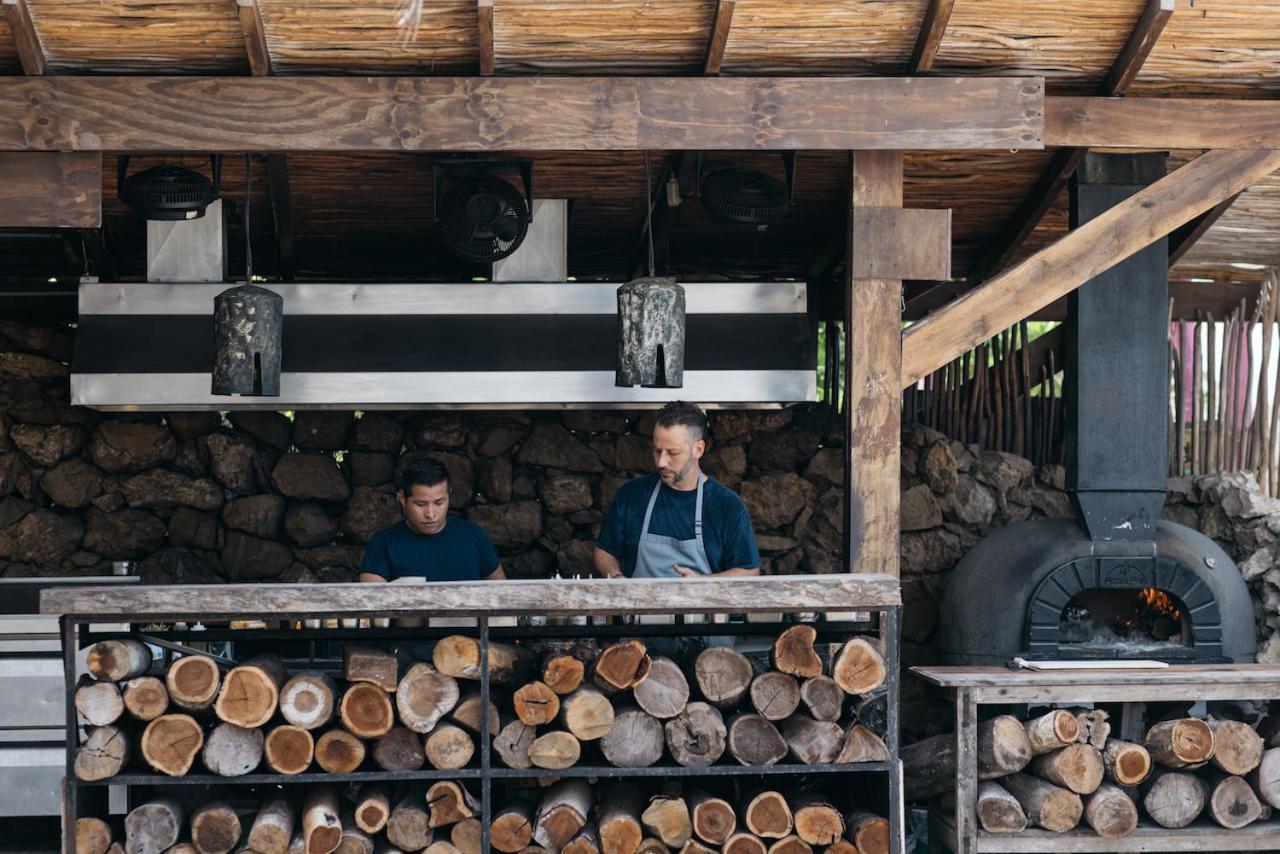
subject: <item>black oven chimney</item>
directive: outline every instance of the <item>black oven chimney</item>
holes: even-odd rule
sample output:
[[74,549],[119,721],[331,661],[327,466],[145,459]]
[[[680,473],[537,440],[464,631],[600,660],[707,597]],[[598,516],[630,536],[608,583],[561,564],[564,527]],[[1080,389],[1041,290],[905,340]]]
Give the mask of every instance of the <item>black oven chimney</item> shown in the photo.
[[[1066,482],[1081,525],[1094,541],[1153,540],[1166,491],[1168,382],[1167,375],[1168,304],[1167,239],[1163,237],[1076,289],[1069,297],[1066,340],[1065,411]],[[1070,223],[1072,230],[1094,219],[1165,175],[1165,154],[1088,154],[1070,181]]]

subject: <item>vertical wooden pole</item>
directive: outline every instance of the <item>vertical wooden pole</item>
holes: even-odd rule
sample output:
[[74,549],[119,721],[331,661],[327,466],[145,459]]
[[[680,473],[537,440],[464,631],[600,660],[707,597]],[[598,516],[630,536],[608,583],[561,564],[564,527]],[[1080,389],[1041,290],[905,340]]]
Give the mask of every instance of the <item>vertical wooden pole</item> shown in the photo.
[[[900,280],[853,278],[850,272],[845,322],[847,341],[846,378],[847,413],[846,430],[847,495],[846,500],[850,569],[899,575],[900,394],[902,289]],[[901,207],[903,199],[903,159],[900,151],[859,151],[852,154],[852,207]],[[850,227],[850,257],[862,248],[852,244],[852,223]]]

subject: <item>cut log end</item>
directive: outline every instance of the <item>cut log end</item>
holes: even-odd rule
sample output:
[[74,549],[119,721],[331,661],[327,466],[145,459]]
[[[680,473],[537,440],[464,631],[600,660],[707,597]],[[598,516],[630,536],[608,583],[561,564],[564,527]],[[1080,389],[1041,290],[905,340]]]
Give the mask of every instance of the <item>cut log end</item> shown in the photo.
[[802,678],[814,677],[822,674],[823,668],[821,659],[813,648],[818,633],[812,626],[805,624],[797,624],[782,632],[775,641],[773,647],[773,660],[775,668],[782,673]]
[[216,662],[206,656],[185,656],[172,661],[166,674],[166,687],[171,700],[176,707],[190,711],[198,711],[206,709],[213,705],[221,686],[221,673]]
[[886,674],[885,662],[879,651],[869,642],[862,638],[853,638],[842,646],[833,659],[831,676],[846,693],[853,695],[866,694],[883,684]]

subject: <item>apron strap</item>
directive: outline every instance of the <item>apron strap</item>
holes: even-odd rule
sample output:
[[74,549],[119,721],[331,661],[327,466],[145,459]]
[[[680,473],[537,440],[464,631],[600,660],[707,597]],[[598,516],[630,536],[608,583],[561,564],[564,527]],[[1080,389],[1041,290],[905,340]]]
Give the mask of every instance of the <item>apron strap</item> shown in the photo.
[[659,477],[649,500],[644,517],[640,534],[642,536],[646,535],[649,529],[652,513],[656,503],[662,483]]
[[701,541],[702,537],[703,519],[703,487],[707,476],[700,474],[697,488],[694,525],[695,539]]

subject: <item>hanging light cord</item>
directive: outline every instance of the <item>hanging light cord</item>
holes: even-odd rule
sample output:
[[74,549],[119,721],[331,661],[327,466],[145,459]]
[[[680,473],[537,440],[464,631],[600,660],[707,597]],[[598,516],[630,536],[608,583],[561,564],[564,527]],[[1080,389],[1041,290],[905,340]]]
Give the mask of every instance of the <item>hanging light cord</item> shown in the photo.
[[252,284],[253,279],[252,266],[252,253],[250,223],[250,212],[252,192],[252,159],[250,154],[246,153],[245,157],[246,165],[246,195],[244,207],[244,215],[246,251],[246,284]]
[[655,259],[652,224],[652,211],[654,203],[651,185],[651,170],[649,152],[645,149],[644,156],[646,199],[646,228],[648,247],[648,273],[650,278],[655,277]]

